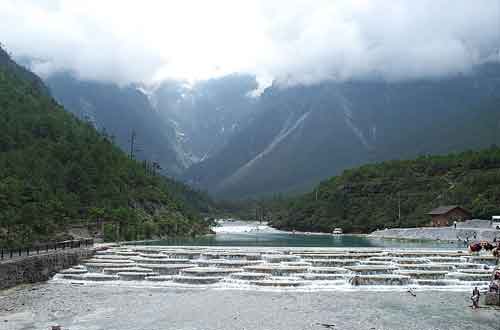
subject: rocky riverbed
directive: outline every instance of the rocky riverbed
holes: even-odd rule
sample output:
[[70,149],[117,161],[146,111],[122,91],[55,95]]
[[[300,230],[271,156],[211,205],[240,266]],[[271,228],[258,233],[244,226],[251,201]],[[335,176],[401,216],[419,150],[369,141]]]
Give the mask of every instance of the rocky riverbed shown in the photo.
[[466,329],[499,330],[500,310],[492,308],[471,309],[468,293],[452,292],[418,292],[415,297],[406,292],[270,292],[225,290],[145,288],[91,285],[78,285],[53,281],[44,284],[28,285],[0,292],[0,329],[10,330],[33,329],[48,329],[49,326],[59,324],[65,329],[78,330],[155,330],[182,329],[197,330],[252,329],[285,330],[326,329],[328,325],[334,325],[331,329],[355,329],[378,330],[403,329],[407,330]]

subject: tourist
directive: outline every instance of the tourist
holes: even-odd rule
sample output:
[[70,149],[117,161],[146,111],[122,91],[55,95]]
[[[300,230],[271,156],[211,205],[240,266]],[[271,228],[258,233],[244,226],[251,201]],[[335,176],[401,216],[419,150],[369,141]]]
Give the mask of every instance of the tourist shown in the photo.
[[492,254],[494,257],[499,258],[500,258],[500,241],[497,245],[497,246],[494,250],[493,248]]
[[479,308],[479,303],[480,293],[478,288],[476,287],[475,287],[472,293],[471,299],[473,304],[472,307],[475,309]]
[[469,248],[470,252],[474,253],[478,253],[482,250],[482,246],[481,243],[477,242],[475,242],[471,244],[470,243]]
[[500,287],[499,289],[499,285],[497,281],[493,280],[493,282],[492,280],[489,286],[489,292],[499,293]]
[[454,224],[454,229],[456,229],[457,225],[457,221],[454,221],[453,226]]

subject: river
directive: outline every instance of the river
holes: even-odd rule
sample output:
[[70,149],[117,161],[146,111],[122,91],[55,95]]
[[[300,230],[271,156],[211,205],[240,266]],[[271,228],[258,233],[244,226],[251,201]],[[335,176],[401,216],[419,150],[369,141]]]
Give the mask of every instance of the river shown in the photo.
[[140,246],[126,245],[101,252],[83,265],[64,272],[48,282],[21,286],[0,292],[0,329],[11,330],[46,329],[53,325],[61,325],[63,329],[80,330],[213,330],[243,329],[248,330],[362,329],[371,330],[456,330],[469,329],[500,330],[500,310],[486,307],[474,311],[470,307],[469,292],[475,283],[483,284],[484,270],[489,266],[453,246],[432,242],[413,242],[377,240],[361,236],[340,236],[286,233],[248,223],[229,223],[215,229],[218,234],[192,240],[168,240]]
[[464,249],[463,243],[434,241],[428,240],[415,241],[369,237],[365,235],[336,235],[316,233],[295,233],[280,231],[258,222],[227,221],[212,229],[218,234],[201,236],[194,238],[176,238],[147,242],[142,244],[169,246],[244,246],[277,247],[365,247],[398,248],[410,249],[417,248],[450,249]]

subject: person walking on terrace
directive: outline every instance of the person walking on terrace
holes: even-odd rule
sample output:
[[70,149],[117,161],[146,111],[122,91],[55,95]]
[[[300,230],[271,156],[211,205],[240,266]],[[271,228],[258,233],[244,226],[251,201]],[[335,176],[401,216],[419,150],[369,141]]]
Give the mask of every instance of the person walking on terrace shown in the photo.
[[476,287],[475,287],[472,293],[471,299],[472,301],[472,308],[475,309],[479,308],[479,303],[480,293],[478,288]]

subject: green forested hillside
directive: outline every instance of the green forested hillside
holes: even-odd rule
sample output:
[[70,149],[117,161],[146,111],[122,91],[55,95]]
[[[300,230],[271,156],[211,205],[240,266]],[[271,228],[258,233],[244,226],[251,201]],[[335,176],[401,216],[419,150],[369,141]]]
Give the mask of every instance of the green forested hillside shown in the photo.
[[[0,246],[11,246],[56,239],[55,235],[64,233],[69,225],[91,223],[104,220],[107,239],[113,239],[119,233],[121,239],[139,239],[162,235],[193,234],[205,232],[208,228],[197,212],[199,207],[208,208],[209,202],[181,184],[148,173],[140,163],[130,159],[104,136],[99,134],[91,127],[67,112],[52,99],[36,76],[20,68],[0,48]],[[192,207],[185,205],[189,201],[193,202]]]
[[297,198],[281,201],[268,202],[268,208],[272,210],[272,224],[279,228],[309,231],[329,231],[338,226],[349,232],[369,232],[379,228],[400,226],[406,227],[427,225],[431,219],[425,213],[440,205],[459,204],[470,210],[476,218],[489,219],[491,215],[500,214],[500,148],[492,147],[486,150],[466,152],[444,156],[423,156],[414,160],[392,161],[375,164],[344,171],[342,175],[334,177],[322,183],[312,192]]

